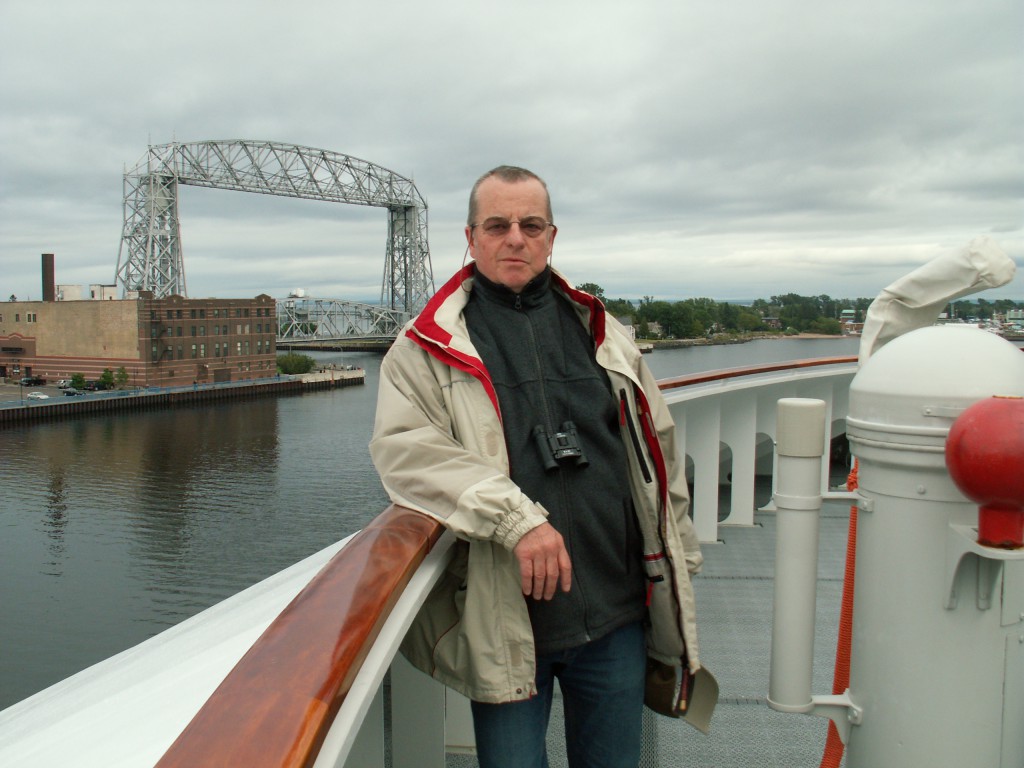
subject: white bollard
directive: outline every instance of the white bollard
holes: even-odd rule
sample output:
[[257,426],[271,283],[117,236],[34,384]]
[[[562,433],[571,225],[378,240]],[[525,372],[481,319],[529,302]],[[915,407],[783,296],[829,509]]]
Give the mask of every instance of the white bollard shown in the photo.
[[768,705],[782,712],[809,713],[813,708],[811,692],[818,552],[819,513],[822,505],[821,489],[822,457],[825,450],[826,405],[824,401],[799,398],[784,398],[777,402],[777,489],[774,495],[777,525],[775,556],[774,601]]

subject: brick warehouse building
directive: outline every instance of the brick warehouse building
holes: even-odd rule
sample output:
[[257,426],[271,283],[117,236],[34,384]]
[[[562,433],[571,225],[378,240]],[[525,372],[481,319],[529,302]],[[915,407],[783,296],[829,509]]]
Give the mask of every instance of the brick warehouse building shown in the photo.
[[169,386],[263,378],[276,376],[276,301],[265,293],[252,299],[188,299],[175,295],[156,300],[147,291],[132,299],[65,301],[48,300],[44,284],[44,301],[0,303],[0,377],[43,376],[49,383],[81,372],[87,379],[98,379],[105,368],[116,373],[123,366],[128,374],[129,387]]

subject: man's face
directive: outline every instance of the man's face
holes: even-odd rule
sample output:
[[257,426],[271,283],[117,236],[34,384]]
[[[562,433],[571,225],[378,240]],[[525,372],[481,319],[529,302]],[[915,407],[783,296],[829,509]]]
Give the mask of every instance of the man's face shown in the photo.
[[[511,183],[505,182],[496,177],[489,177],[477,188],[477,202],[476,227],[466,227],[466,235],[471,255],[481,273],[492,282],[505,286],[518,294],[530,281],[544,270],[551,251],[557,230],[552,226],[546,226],[548,206],[547,194],[542,184],[534,179]],[[530,226],[522,227],[517,223],[537,220],[544,222],[545,226],[537,236],[529,236]],[[493,225],[496,219],[503,219],[513,222],[506,232],[500,233],[501,227],[483,226],[489,219]]]

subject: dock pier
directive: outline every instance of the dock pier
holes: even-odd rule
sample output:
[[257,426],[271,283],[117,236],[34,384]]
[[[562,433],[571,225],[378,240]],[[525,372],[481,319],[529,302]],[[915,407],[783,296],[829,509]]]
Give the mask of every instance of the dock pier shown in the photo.
[[292,395],[312,391],[359,385],[365,382],[364,369],[349,370],[328,368],[307,374],[217,383],[199,383],[189,386],[167,387],[153,387],[99,392],[73,397],[55,396],[45,400],[0,400],[0,427],[105,412],[128,411],[171,407],[226,400],[234,400],[275,395]]

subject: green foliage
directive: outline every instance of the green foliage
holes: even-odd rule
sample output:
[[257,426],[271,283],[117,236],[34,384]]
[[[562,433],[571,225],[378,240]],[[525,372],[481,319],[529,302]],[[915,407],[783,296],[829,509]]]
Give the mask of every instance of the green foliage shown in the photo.
[[[602,299],[609,314],[618,317],[632,317],[638,338],[701,338],[716,334],[735,334],[770,331],[766,318],[776,318],[787,336],[804,332],[833,335],[842,334],[841,311],[853,309],[855,322],[863,322],[873,298],[839,299],[826,295],[803,296],[793,293],[753,301],[750,306],[721,302],[708,298],[694,298],[676,302],[657,300],[651,295],[644,295],[637,306],[626,299],[606,299],[602,286],[592,283],[583,283],[576,287]],[[1024,308],[1024,303],[1003,299],[991,301],[980,299],[974,301],[960,300],[947,307],[951,317],[983,320],[1015,308]]]
[[80,373],[74,373],[70,379],[71,387],[80,390],[84,389],[86,383],[86,379],[84,374]]
[[114,375],[114,380],[118,388],[124,388],[128,386],[130,378],[125,366],[120,366]]
[[587,282],[577,285],[576,288],[594,296],[603,302],[605,301],[604,291],[602,287],[594,283]]
[[101,374],[98,381],[107,389],[114,389],[114,374],[112,370],[106,367]]
[[822,317],[816,319],[811,322],[806,330],[812,333],[834,335],[842,335],[842,327],[839,321],[835,319]]
[[310,372],[316,365],[315,359],[307,355],[291,352],[277,356],[277,367],[280,372],[286,374],[302,374]]
[[604,300],[606,311],[614,317],[628,317],[633,318],[636,314],[636,308],[630,301],[623,299]]

